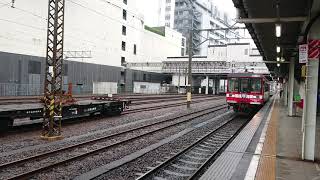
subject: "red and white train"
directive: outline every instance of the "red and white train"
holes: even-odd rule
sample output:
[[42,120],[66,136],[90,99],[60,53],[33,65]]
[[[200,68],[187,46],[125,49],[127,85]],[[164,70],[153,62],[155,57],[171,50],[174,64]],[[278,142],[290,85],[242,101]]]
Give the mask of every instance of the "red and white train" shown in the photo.
[[232,106],[235,112],[249,112],[262,106],[267,102],[270,97],[270,83],[268,79],[263,75],[256,74],[250,73],[240,73],[238,74],[229,74],[228,77],[227,85],[226,100],[229,106]]

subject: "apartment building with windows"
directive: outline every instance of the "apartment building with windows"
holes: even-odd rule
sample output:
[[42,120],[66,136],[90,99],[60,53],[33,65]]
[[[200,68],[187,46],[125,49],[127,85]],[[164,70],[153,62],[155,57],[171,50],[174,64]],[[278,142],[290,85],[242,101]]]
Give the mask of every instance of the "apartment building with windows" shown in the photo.
[[[194,9],[193,13],[190,11],[191,7],[189,1],[190,0],[158,0],[159,4],[158,19],[159,19],[156,25],[160,26],[163,25],[174,29],[182,33],[186,37],[188,42],[189,36],[189,31],[191,27],[191,15],[193,14],[193,22],[192,26],[195,31],[201,29],[212,29],[227,28],[231,26],[232,22],[228,15],[224,12],[220,11],[214,4],[212,0],[193,0],[193,5]],[[223,31],[218,31],[206,32],[204,31],[199,33],[193,32],[193,53],[196,55],[206,55],[208,54],[207,50],[209,45],[221,45],[229,43],[234,43],[239,42],[239,39],[235,39],[234,37],[240,37],[239,32],[231,31]],[[209,41],[202,43],[207,37]],[[229,37],[233,37],[232,39]]]

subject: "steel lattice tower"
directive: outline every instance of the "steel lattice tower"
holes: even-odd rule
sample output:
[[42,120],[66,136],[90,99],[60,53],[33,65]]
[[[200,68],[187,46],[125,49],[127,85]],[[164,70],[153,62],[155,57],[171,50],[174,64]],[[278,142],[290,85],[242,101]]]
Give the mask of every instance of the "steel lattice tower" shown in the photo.
[[61,129],[62,107],[62,87],[63,79],[62,81],[63,58],[63,47],[64,25],[64,8],[65,0],[49,0],[48,9],[48,21],[47,42],[46,65],[45,79],[44,92],[44,117],[42,137],[45,138],[54,138],[61,137]]

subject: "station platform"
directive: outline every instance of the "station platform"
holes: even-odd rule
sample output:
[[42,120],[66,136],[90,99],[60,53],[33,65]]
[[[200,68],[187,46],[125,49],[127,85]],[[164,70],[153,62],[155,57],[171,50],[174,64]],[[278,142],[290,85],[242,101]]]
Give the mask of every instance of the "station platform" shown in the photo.
[[[316,162],[305,161],[301,160],[302,138],[301,126],[302,122],[302,112],[297,112],[297,116],[293,117],[288,117],[287,107],[284,106],[278,95],[275,95],[253,118],[244,128],[226,149],[214,162],[200,178],[202,180],[238,180],[242,179],[249,180],[271,180],[275,179],[280,180],[320,180],[320,165]],[[317,160],[319,158],[319,141],[316,145]],[[319,123],[317,123],[317,141],[319,138],[319,133],[320,128]]]

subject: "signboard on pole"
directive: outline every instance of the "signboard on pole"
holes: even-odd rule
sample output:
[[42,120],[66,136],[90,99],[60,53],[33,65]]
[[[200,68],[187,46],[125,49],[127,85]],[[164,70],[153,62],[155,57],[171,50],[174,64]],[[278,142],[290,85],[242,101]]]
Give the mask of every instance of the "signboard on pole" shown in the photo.
[[303,45],[299,45],[299,63],[307,63],[308,59],[308,44],[301,44]]
[[308,40],[308,56],[310,60],[318,60],[320,55],[320,40],[314,40],[310,39],[312,40]]

